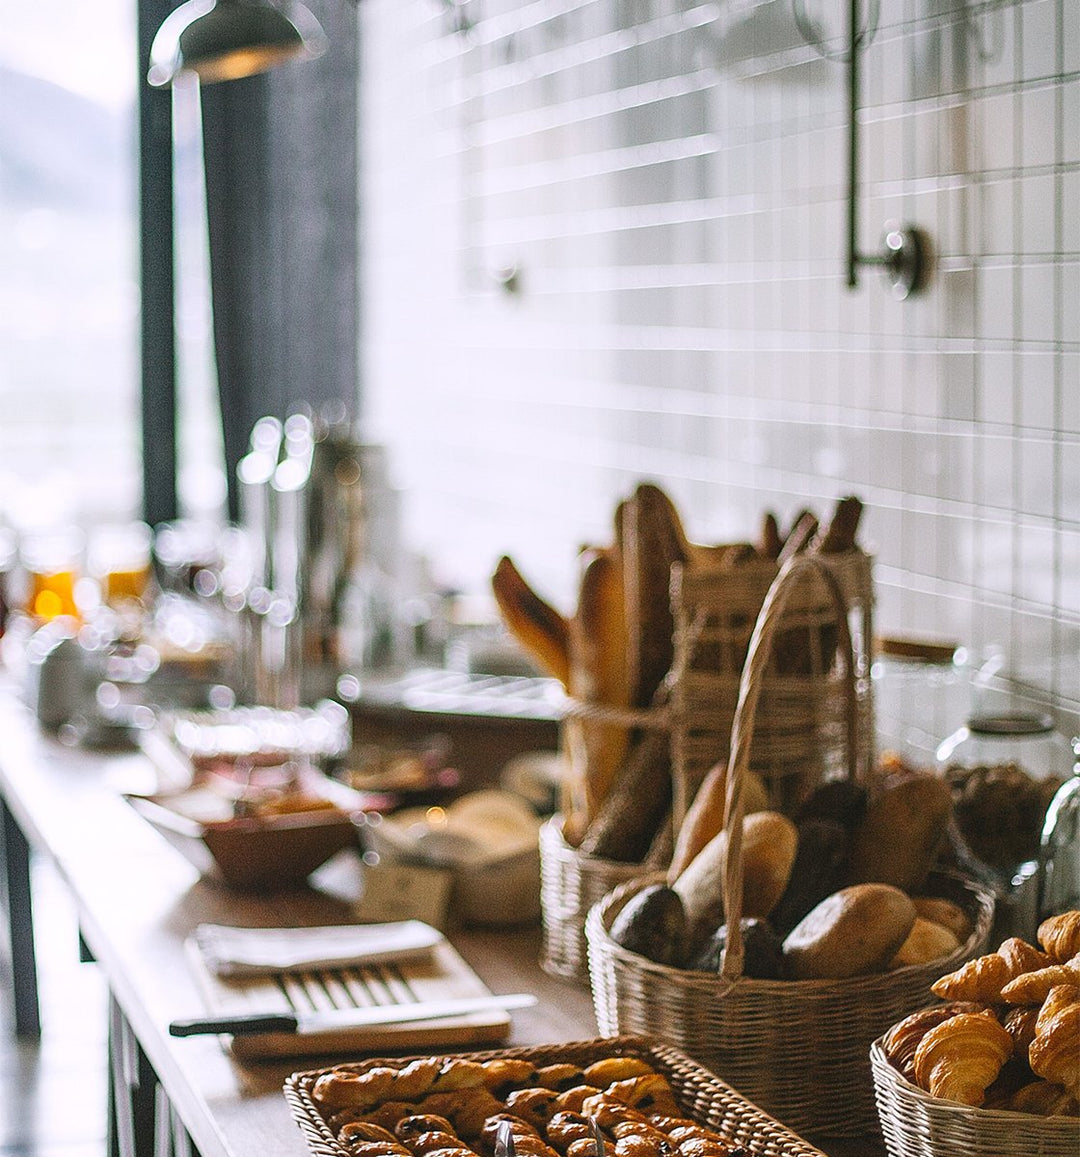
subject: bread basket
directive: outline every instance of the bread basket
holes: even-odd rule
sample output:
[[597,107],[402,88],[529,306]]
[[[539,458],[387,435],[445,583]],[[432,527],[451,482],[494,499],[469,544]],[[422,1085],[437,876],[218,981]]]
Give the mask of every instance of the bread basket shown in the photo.
[[882,1037],[872,1043],[870,1058],[878,1113],[888,1157],[1075,1157],[1080,1150],[1080,1119],[1073,1117],[1045,1117],[997,1109],[976,1108],[932,1096],[903,1077],[886,1059]]
[[[735,1143],[744,1146],[749,1157],[825,1157],[822,1153],[746,1100],[743,1096],[679,1051],[641,1039],[629,1038],[595,1040],[463,1054],[456,1054],[470,1060],[523,1059],[538,1067],[565,1062],[582,1068],[608,1056],[631,1056],[644,1060],[669,1081],[684,1112],[695,1120],[718,1130]],[[314,1157],[349,1157],[349,1150],[338,1141],[320,1114],[310,1091],[323,1070],[295,1073],[285,1082],[284,1095]],[[340,1068],[360,1071],[386,1065],[400,1067],[413,1058],[403,1057],[391,1059],[370,1059]]]
[[844,659],[849,707],[846,723],[848,773],[854,777],[859,730],[854,687],[856,677],[844,598],[829,569],[813,556],[803,554],[786,565],[771,587],[752,637],[733,724],[725,826],[729,844],[723,889],[730,939],[718,974],[679,969],[657,964],[620,946],[608,935],[614,918],[630,898],[660,877],[645,877],[623,884],[590,911],[586,924],[591,984],[599,1029],[605,1034],[637,1033],[672,1044],[715,1072],[771,1114],[801,1133],[827,1137],[861,1136],[877,1129],[868,1053],[871,1042],[898,1019],[932,1000],[930,986],[944,970],[951,970],[985,948],[993,915],[993,899],[986,889],[961,877],[943,873],[932,876],[927,890],[957,902],[972,920],[973,933],[951,956],[928,964],[842,980],[774,981],[744,978],[741,939],[743,782],[765,668],[787,598],[802,579],[816,574],[835,601],[839,655]]

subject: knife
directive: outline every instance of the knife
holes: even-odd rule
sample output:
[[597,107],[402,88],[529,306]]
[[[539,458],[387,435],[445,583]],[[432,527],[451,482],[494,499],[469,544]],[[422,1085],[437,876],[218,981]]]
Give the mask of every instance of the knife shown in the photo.
[[169,1034],[176,1037],[209,1034],[247,1035],[273,1032],[294,1033],[308,1033],[436,1019],[486,1011],[505,1011],[533,1006],[537,998],[529,993],[445,999],[404,1004],[280,1013],[234,1015],[197,1019],[172,1021],[169,1026]]

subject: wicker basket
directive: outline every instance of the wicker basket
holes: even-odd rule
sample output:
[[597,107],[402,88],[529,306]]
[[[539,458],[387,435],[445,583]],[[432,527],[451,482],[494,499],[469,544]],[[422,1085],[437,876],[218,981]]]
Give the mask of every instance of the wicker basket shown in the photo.
[[[815,556],[816,566],[801,569],[785,597],[780,624],[762,678],[761,697],[749,767],[765,781],[774,808],[788,813],[823,776],[843,771],[848,705],[845,678],[834,662],[839,635],[836,603],[822,575],[827,574],[843,596],[852,648],[855,687],[858,776],[866,776],[874,760],[872,690],[869,678],[873,596],[871,559],[859,549],[840,554]],[[775,563],[756,558],[730,568],[699,573],[675,565],[672,575],[672,599],[675,625],[671,715],[675,815],[678,820],[707,772],[718,760],[727,759],[741,679],[753,631],[766,598],[779,573]]]
[[[769,1112],[802,1133],[836,1137],[865,1135],[877,1127],[868,1057],[869,1044],[897,1020],[932,1000],[930,984],[985,948],[993,916],[992,894],[971,881],[947,873],[932,875],[927,891],[959,902],[972,920],[973,932],[951,956],[928,964],[842,980],[770,981],[742,977],[742,943],[739,928],[742,898],[742,785],[765,664],[789,592],[805,568],[817,567],[838,604],[844,599],[838,587],[812,556],[801,556],[787,566],[770,590],[752,639],[732,729],[732,755],[725,825],[730,843],[723,888],[730,940],[718,975],[662,966],[619,946],[608,934],[615,916],[632,896],[661,877],[639,879],[622,885],[590,911],[586,924],[591,982],[599,1031],[608,1034],[634,1033],[669,1042],[718,1073]],[[847,661],[849,714],[846,722],[849,772],[854,768],[858,732],[846,615],[840,613],[838,648]]]
[[[822,1153],[743,1098],[740,1094],[684,1055],[673,1049],[628,1037],[455,1055],[478,1061],[500,1058],[523,1059],[539,1067],[555,1063],[570,1063],[583,1067],[605,1057],[617,1055],[639,1057],[668,1079],[684,1112],[697,1121],[718,1130],[737,1144],[741,1144],[752,1157],[825,1157]],[[350,1151],[337,1141],[320,1114],[311,1096],[312,1085],[326,1069],[295,1073],[285,1082],[284,1095],[311,1151],[318,1157],[350,1157]],[[414,1057],[370,1060],[340,1067],[360,1071],[382,1065],[401,1066]]]
[[879,1119],[889,1157],[1075,1157],[1080,1151],[1080,1118],[1046,1117],[1008,1111],[975,1108],[933,1097],[904,1078],[886,1059],[881,1038],[872,1044],[870,1056]]
[[588,964],[584,925],[589,909],[617,886],[641,874],[641,865],[610,861],[586,855],[568,844],[563,837],[561,817],[556,816],[545,823],[540,832],[541,898],[542,927],[541,967],[550,974],[586,985],[588,981]]

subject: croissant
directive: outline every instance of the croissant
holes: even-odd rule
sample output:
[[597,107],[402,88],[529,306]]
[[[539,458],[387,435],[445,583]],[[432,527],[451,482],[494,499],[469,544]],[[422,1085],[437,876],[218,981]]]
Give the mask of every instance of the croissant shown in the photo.
[[1036,1035],[1036,1024],[1039,1013],[1039,1009],[1027,1007],[1017,1007],[1010,1010],[1002,1021],[1003,1026],[1013,1039],[1015,1055],[1026,1060],[1028,1048]]
[[1080,1002],[1080,987],[1073,985],[1058,985],[1051,989],[1041,1007],[1037,1010],[1035,1026],[1036,1033],[1045,1032],[1051,1019],[1069,1005]]
[[1046,1116],[1076,1116],[1078,1112],[1077,1100],[1062,1087],[1044,1080],[1039,1080],[1025,1085],[1016,1091],[1003,1107],[1016,1111]]
[[1000,997],[1004,1002],[1012,1004],[1041,1004],[1052,988],[1058,985],[1080,985],[1080,953],[1063,964],[1056,964],[1031,972],[1025,973],[1008,982],[1001,990]]
[[1054,1083],[1061,1084],[1073,1097],[1080,1097],[1080,1001],[1066,1004],[1042,1022],[1042,1028],[1037,1033],[1028,1050],[1029,1062],[1034,1073]]
[[973,1001],[986,1004],[996,1003],[1000,1000],[1002,989],[1014,976],[1009,964],[1002,956],[995,953],[971,960],[957,970],[942,977],[931,986],[933,993],[943,999],[951,1001]]
[[1064,963],[1080,952],[1080,911],[1072,910],[1048,918],[1040,924],[1037,935],[1040,944],[1048,955],[1056,962]]
[[952,1002],[923,1009],[904,1018],[892,1027],[883,1039],[883,1046],[886,1057],[892,1065],[908,1079],[913,1079],[915,1053],[921,1040],[931,1028],[960,1013],[976,1013],[984,1010],[984,1006],[971,1002]]
[[973,1106],[982,1105],[987,1087],[993,1082],[1012,1053],[1012,1038],[990,1013],[955,1015],[929,1031],[919,1044],[914,1059],[915,1081],[933,1096]]
[[1053,959],[1017,936],[1004,940],[997,950],[997,955],[1001,956],[1009,966],[1012,979],[1022,974],[1039,970],[1054,963]]

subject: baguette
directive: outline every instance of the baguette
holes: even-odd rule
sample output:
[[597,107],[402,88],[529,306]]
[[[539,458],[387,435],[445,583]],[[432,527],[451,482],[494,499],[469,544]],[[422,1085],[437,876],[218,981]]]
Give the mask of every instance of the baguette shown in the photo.
[[621,862],[638,863],[644,859],[659,836],[665,821],[670,829],[671,779],[668,737],[660,731],[648,731],[643,734],[631,751],[620,774],[579,844],[582,851],[599,858]]
[[521,645],[536,661],[544,672],[558,680],[567,689],[569,685],[569,626],[565,616],[542,599],[526,582],[512,560],[504,555],[498,562],[491,581],[492,589],[499,611],[508,630]]
[[689,548],[677,512],[667,495],[653,484],[641,484],[630,498],[620,505],[618,516],[622,546],[627,614],[627,646],[631,686],[630,701],[634,707],[647,707],[670,668],[673,658],[674,622],[670,598],[670,579],[672,564],[686,560]]
[[846,496],[838,501],[829,524],[816,538],[813,544],[813,550],[823,554],[839,554],[851,549],[855,546],[857,532],[863,509],[862,501],[854,496]]
[[771,511],[767,511],[764,516],[760,541],[758,547],[758,552],[761,557],[775,560],[779,557],[783,544],[776,515]]
[[[571,695],[586,703],[619,708],[628,708],[630,695],[626,647],[626,613],[621,556],[614,548],[588,548],[583,553],[583,569],[577,610],[569,625],[569,679]],[[579,733],[571,747],[571,755],[584,777],[585,823],[592,821],[609,792],[627,751],[628,731],[625,725],[582,718],[567,720],[567,727]]]

